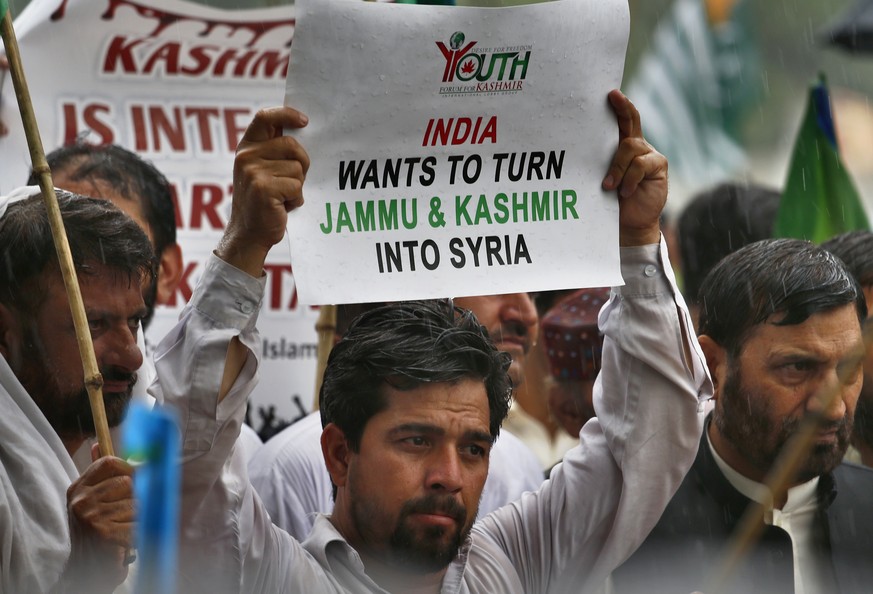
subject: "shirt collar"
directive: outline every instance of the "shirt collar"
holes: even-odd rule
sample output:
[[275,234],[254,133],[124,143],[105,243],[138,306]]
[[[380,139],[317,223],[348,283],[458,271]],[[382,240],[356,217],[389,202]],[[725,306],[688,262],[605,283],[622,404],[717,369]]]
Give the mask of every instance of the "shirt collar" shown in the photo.
[[[732,468],[717,452],[711,442],[708,431],[705,431],[708,446],[715,462],[730,484],[738,491],[747,498],[772,508],[772,496],[769,490],[765,485],[747,478]],[[799,485],[788,489],[786,502],[782,509],[782,513],[789,513],[806,508],[817,503],[817,489],[820,477],[816,476],[812,479]]]
[[[322,566],[336,576],[342,575],[350,570],[357,575],[360,580],[368,584],[374,592],[383,592],[381,588],[366,575],[364,566],[359,554],[345,539],[332,523],[327,514],[317,514],[309,537],[301,544]],[[451,562],[443,579],[441,592],[446,594],[462,591],[464,573],[472,543],[472,536],[468,535],[459,550],[458,556]]]

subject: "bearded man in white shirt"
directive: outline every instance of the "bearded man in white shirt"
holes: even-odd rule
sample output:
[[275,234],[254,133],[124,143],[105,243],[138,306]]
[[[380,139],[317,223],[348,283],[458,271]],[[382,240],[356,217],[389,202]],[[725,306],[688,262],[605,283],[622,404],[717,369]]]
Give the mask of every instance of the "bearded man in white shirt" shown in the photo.
[[[336,347],[326,369],[325,387],[343,370],[336,360],[343,353],[363,359],[356,372],[389,369],[388,375],[373,374],[379,388],[357,394],[363,403],[377,403],[358,433],[332,412],[337,398],[357,395],[323,391],[322,405],[326,423],[321,446],[338,495],[332,516],[319,516],[309,538],[302,544],[272,525],[240,465],[231,458],[245,405],[244,390],[226,397],[163,385],[165,399],[178,407],[183,421],[183,513],[181,563],[185,591],[303,592],[577,592],[596,587],[645,538],[692,462],[701,425],[700,403],[710,396],[710,385],[691,321],[674,281],[659,227],[659,217],[667,196],[666,160],[643,139],[638,111],[618,90],[608,95],[618,123],[619,144],[603,183],[604,190],[618,192],[622,273],[627,285],[615,289],[600,317],[605,336],[603,366],[594,394],[598,417],[585,425],[579,441],[540,489],[472,524],[488,467],[488,452],[507,408],[498,403],[501,390],[486,390],[490,375],[474,365],[453,366],[452,372],[421,381],[414,361],[395,360],[383,365],[367,365],[403,350],[404,343],[395,340],[387,354],[371,349],[355,354],[354,330]],[[248,173],[249,184],[235,184],[234,209],[250,200],[263,204],[262,222],[284,230],[285,211],[300,204],[282,200],[287,191],[299,192],[302,152],[292,136],[282,136],[283,128],[305,125],[307,118],[291,108],[260,111],[249,127],[237,153],[236,171]],[[268,246],[281,240],[282,233],[257,233],[250,216],[247,232],[265,248],[246,260],[248,274],[259,275]],[[225,365],[225,377],[236,367],[252,377],[257,365],[257,342],[246,336],[244,363]],[[443,326],[425,336],[425,346],[458,357],[451,344],[440,344]],[[497,352],[491,345],[470,348],[462,357],[493,359]],[[162,377],[163,355],[176,349],[172,333],[157,349],[158,374]],[[423,333],[409,332],[408,338],[421,341]],[[381,318],[366,318],[377,327]]]

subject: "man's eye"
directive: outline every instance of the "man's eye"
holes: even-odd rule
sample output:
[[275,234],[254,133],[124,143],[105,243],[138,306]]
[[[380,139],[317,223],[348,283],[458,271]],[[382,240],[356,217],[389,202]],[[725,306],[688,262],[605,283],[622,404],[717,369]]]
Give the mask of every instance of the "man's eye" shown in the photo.
[[473,444],[465,447],[465,451],[470,455],[476,457],[484,457],[487,453],[486,449],[478,445]]
[[409,444],[415,446],[423,446],[427,445],[427,441],[424,437],[418,436],[414,436],[405,439],[404,441]]
[[815,363],[808,361],[795,361],[785,365],[784,368],[790,371],[802,372],[806,372],[811,370],[815,368]]

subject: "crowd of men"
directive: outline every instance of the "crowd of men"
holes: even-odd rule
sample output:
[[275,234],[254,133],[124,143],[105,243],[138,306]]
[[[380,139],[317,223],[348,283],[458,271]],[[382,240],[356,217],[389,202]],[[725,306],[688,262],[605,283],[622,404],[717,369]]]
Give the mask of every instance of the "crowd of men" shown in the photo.
[[[251,122],[235,155],[231,219],[176,327],[147,354],[140,329],[178,284],[182,266],[167,181],[153,167],[119,147],[70,146],[52,154],[50,161],[101,374],[109,424],[118,428],[133,397],[173,407],[180,417],[182,478],[178,592],[865,592],[873,578],[865,553],[873,549],[872,470],[843,460],[851,443],[856,460],[871,463],[873,425],[864,334],[873,279],[873,234],[859,231],[816,246],[801,240],[767,239],[766,216],[748,213],[769,203],[734,186],[719,188],[693,205],[679,237],[693,317],[677,284],[659,225],[667,196],[667,162],[644,138],[638,112],[625,96],[614,90],[607,98],[617,121],[618,142],[602,186],[618,200],[623,287],[564,293],[540,316],[533,296],[526,293],[372,305],[340,330],[324,374],[318,410],[254,450],[243,422],[248,399],[257,388],[259,359],[257,319],[265,288],[263,267],[268,251],[284,236],[288,212],[302,207],[310,156],[289,130],[307,126],[307,116],[291,108],[262,109]],[[43,201],[31,185],[0,200],[0,392],[4,413],[0,418],[0,592],[112,592],[128,586],[135,519],[131,464],[99,452],[65,292]],[[573,444],[558,461],[535,454],[519,435],[500,431],[522,390],[553,405],[554,424]],[[762,533],[738,565],[722,577],[718,567],[743,517],[757,503],[765,508]],[[770,491],[765,484],[774,467],[809,422],[814,422],[811,449],[782,490]],[[540,339],[548,383],[526,375],[526,358]],[[705,220],[709,253],[691,235]]]

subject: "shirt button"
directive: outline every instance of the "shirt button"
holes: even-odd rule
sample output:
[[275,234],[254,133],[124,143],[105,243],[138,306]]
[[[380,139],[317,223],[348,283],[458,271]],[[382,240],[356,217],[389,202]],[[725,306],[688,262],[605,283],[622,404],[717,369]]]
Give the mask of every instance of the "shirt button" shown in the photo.
[[651,277],[655,275],[657,271],[657,270],[656,266],[650,264],[644,267],[644,275],[647,277]]
[[251,314],[253,310],[253,305],[249,302],[244,302],[240,303],[240,310],[245,314]]

